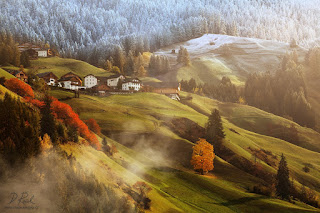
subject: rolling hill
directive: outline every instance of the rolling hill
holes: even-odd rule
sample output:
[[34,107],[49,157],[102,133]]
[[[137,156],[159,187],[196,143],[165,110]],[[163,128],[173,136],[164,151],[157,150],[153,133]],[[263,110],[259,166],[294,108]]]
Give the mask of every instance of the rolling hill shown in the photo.
[[[281,153],[286,156],[291,177],[295,186],[300,189],[302,184],[315,191],[318,197],[320,193],[320,134],[313,130],[299,125],[289,120],[258,109],[254,107],[232,103],[225,103],[194,94],[181,92],[183,101],[179,102],[162,95],[151,93],[138,93],[123,95],[114,95],[106,97],[92,96],[80,94],[80,98],[73,98],[73,92],[57,90],[50,90],[50,94],[71,106],[80,116],[82,120],[93,118],[97,121],[102,130],[99,140],[106,136],[108,143],[116,146],[119,152],[112,157],[81,143],[68,143],[59,146],[63,151],[73,155],[78,163],[87,171],[95,176],[100,182],[117,190],[120,194],[125,195],[125,188],[139,181],[144,181],[153,188],[149,195],[151,202],[151,209],[147,212],[320,212],[319,210],[297,200],[292,203],[274,198],[251,193],[256,185],[266,185],[267,179],[276,174]],[[174,66],[176,55],[170,53],[172,49],[176,49],[181,45],[187,46],[193,64],[189,67],[180,67],[158,79],[147,77],[143,81],[178,80],[194,77],[200,83],[219,81],[222,76],[229,76],[232,81],[239,86],[244,85],[247,74],[256,71],[257,66],[261,72],[276,69],[283,54],[289,50],[288,44],[261,40],[217,35],[206,35],[200,38],[159,50],[156,54],[166,54]],[[214,108],[218,108],[222,116],[226,138],[223,144],[227,151],[225,155],[217,155],[214,161],[214,171],[202,176],[194,172],[190,165],[192,150],[195,141],[202,136],[209,115]],[[64,74],[71,71],[83,77],[89,73],[106,76],[111,74],[81,61],[54,57],[32,61],[31,72],[38,73],[52,71],[59,77]],[[296,128],[300,143],[282,138],[283,132],[292,126]],[[248,171],[246,167],[248,162],[258,166],[269,176],[263,177]],[[312,80],[309,88],[314,105],[318,100],[316,80]],[[264,152],[266,157],[255,159],[254,151]],[[0,86],[0,97],[6,92],[6,88]],[[302,171],[307,164],[311,172]],[[145,54],[146,59],[151,54]]]
[[[277,69],[280,63],[282,58],[286,52],[291,52],[293,49],[286,43],[250,38],[236,37],[224,35],[210,34],[206,34],[201,37],[184,42],[168,46],[155,52],[156,55],[164,55],[168,57],[173,67],[177,64],[176,60],[177,54],[172,54],[170,50],[174,49],[178,52],[180,46],[187,48],[192,64],[190,67],[183,67],[176,69],[163,76],[159,76],[159,78],[165,80],[169,79],[184,80],[188,80],[193,77],[198,83],[210,83],[214,79],[215,81],[220,80],[224,76],[228,76],[235,85],[243,85],[247,75],[254,72],[262,72],[273,71]],[[303,52],[300,56],[301,60],[306,50],[298,47],[299,52]]]
[[[285,121],[281,118],[248,106],[234,105],[232,109],[227,105],[212,100],[203,100],[199,95],[192,100],[201,103],[201,110],[180,103],[160,95],[148,93],[139,93],[131,95],[118,95],[102,98],[83,95],[79,97],[65,101],[78,111],[82,119],[95,118],[106,135],[124,145],[116,143],[120,150],[125,149],[130,158],[129,162],[134,162],[133,158],[146,167],[143,174],[136,171],[135,175],[152,185],[166,201],[174,205],[180,210],[189,212],[208,211],[215,209],[220,212],[230,212],[234,211],[253,212],[265,210],[267,212],[278,210],[291,212],[308,211],[317,211],[298,203],[294,205],[248,193],[247,189],[258,183],[263,183],[263,180],[247,174],[218,157],[215,161],[215,171],[207,176],[202,177],[194,174],[189,165],[192,149],[192,142],[176,133],[174,128],[169,128],[168,123],[180,118],[187,118],[203,127],[208,119],[203,111],[210,112],[211,108],[217,107],[222,111],[224,118],[224,126],[227,137],[226,146],[238,155],[252,161],[252,155],[248,147],[268,150],[278,157],[283,153],[286,155],[292,177],[310,187],[319,189],[320,181],[319,153],[308,150],[279,139],[245,130],[247,123],[237,124],[236,120],[246,120],[246,115],[229,113],[242,108],[246,111],[256,111],[256,118],[275,120],[280,123],[290,123],[290,121]],[[273,173],[277,172],[276,168],[261,161],[263,168]],[[302,169],[305,163],[310,163],[313,169],[309,173],[305,173]],[[298,132],[302,135],[308,135],[308,131],[300,126]],[[253,119],[252,122],[258,125],[259,119]],[[58,95],[60,91],[53,91],[53,95]],[[153,211],[163,211],[163,209],[153,209]],[[130,168],[134,171],[142,169]],[[160,196],[153,194],[154,198]],[[145,158],[150,159],[146,163]],[[97,158],[101,155],[95,154]],[[153,208],[158,208],[156,204]]]
[[31,67],[29,68],[33,73],[38,74],[36,73],[52,72],[60,78],[63,75],[69,72],[72,72],[78,75],[83,78],[85,76],[89,74],[93,74],[99,76],[107,76],[111,75],[111,73],[104,70],[91,65],[85,62],[84,62],[77,60],[65,58],[53,57],[51,58],[40,58],[37,60],[32,60],[31,63]]

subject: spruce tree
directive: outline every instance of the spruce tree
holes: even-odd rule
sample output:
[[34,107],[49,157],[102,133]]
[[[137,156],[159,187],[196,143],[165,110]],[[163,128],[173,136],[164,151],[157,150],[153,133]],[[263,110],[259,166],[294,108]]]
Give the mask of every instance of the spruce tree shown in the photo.
[[46,132],[50,137],[54,145],[57,141],[57,132],[54,117],[51,111],[51,104],[52,100],[46,93],[44,101],[45,105],[41,108],[40,113],[41,111],[41,119],[40,123],[41,127],[41,134],[42,138]]
[[276,178],[276,189],[278,196],[279,196],[283,199],[288,199],[290,194],[290,188],[289,171],[287,164],[286,159],[283,154],[282,154],[278,169],[278,172]]
[[208,123],[206,125],[206,138],[209,143],[214,144],[221,143],[223,138],[225,138],[225,134],[223,128],[221,117],[219,111],[220,110],[215,109],[214,108],[209,117]]

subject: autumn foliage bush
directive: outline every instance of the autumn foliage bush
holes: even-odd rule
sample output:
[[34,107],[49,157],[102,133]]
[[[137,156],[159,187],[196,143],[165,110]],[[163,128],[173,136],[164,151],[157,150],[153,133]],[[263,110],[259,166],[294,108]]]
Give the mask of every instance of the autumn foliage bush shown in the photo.
[[72,108],[67,104],[61,102],[54,98],[53,98],[51,105],[54,116],[58,119],[64,122],[69,127],[77,129],[80,135],[84,138],[89,141],[92,146],[99,150],[101,149],[100,143],[99,142],[95,134],[89,130],[88,126],[80,119],[78,114],[74,112]]
[[99,125],[98,124],[95,119],[91,118],[92,119],[85,120],[85,122],[90,130],[97,134],[101,134],[101,129]]
[[34,99],[30,97],[26,97],[25,100],[25,101],[30,103],[35,106],[39,108],[42,108],[44,106],[44,102],[37,99]]
[[34,97],[34,93],[31,87],[31,86],[16,78],[12,78],[8,80],[6,80],[6,82],[4,84],[7,88],[13,92],[14,92],[21,96],[25,98],[28,97],[33,99]]

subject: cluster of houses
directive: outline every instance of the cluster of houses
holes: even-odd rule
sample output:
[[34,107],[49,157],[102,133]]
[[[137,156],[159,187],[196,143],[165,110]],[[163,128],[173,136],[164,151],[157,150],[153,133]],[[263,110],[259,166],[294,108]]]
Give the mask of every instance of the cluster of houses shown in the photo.
[[52,54],[51,50],[48,48],[42,48],[36,45],[29,43],[26,43],[18,45],[18,48],[21,53],[24,52],[26,52],[29,56],[30,59],[36,59],[40,57],[46,58],[47,57],[51,56]]
[[181,86],[180,87],[180,83],[162,82],[155,82],[143,83],[137,78],[128,78],[121,74],[115,74],[108,77],[97,76],[90,74],[85,76],[83,82],[81,77],[71,72],[64,75],[59,79],[54,73],[50,72],[36,74],[38,77],[43,79],[48,85],[53,86],[57,86],[65,89],[72,90],[89,90],[97,93],[101,95],[111,93],[123,93],[143,91],[146,92],[152,92],[165,95],[175,100],[181,100],[179,95]]
[[[37,76],[45,81],[47,85],[60,87],[65,89],[77,91],[82,90],[89,90],[92,92],[100,94],[112,94],[117,93],[119,94],[136,92],[141,91],[148,92],[152,92],[165,95],[175,100],[180,100],[179,92],[181,88],[180,83],[162,82],[155,82],[143,83],[137,78],[128,78],[121,74],[115,74],[108,77],[96,76],[92,74],[86,75],[83,82],[81,77],[71,72],[67,73],[59,78],[52,72],[38,73]],[[40,57],[44,57],[44,58],[52,56],[52,51],[48,48],[42,48],[36,45],[29,43],[25,43],[18,46],[20,52],[26,52],[30,59],[36,59]],[[23,70],[12,70],[4,69],[8,72],[17,78],[25,82],[28,82],[28,77]]]

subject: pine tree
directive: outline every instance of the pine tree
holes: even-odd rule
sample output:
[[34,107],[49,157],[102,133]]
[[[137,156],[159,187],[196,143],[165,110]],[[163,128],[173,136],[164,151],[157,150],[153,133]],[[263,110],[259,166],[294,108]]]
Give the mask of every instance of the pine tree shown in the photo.
[[177,56],[177,61],[178,63],[182,63],[186,66],[189,66],[191,62],[190,61],[190,57],[188,52],[187,49],[181,46],[180,45],[180,49],[179,52]]
[[209,117],[208,123],[206,125],[206,138],[208,142],[212,144],[221,143],[222,139],[223,139],[225,138],[225,134],[223,128],[221,117],[219,111],[220,110],[214,109]]
[[52,113],[51,108],[52,98],[47,95],[46,94],[44,101],[45,105],[41,108],[40,113],[41,111],[41,119],[40,123],[41,127],[41,135],[42,137],[47,133],[50,137],[54,145],[57,141],[57,132],[54,117]]
[[291,188],[289,177],[289,170],[287,164],[286,159],[283,154],[282,154],[278,169],[278,172],[276,178],[276,190],[278,195],[283,199],[288,199],[290,194],[290,186]]
[[26,52],[22,52],[20,56],[20,64],[24,66],[26,68],[30,66],[31,64],[30,62],[28,53],[25,51]]
[[119,68],[120,70],[122,74],[124,70],[125,58],[122,48],[120,46],[116,46],[114,54],[114,61],[113,65],[119,67]]

